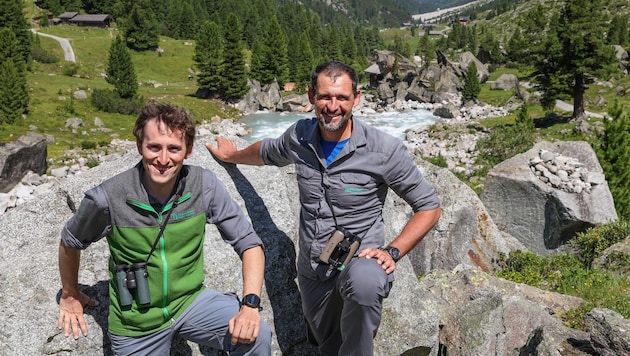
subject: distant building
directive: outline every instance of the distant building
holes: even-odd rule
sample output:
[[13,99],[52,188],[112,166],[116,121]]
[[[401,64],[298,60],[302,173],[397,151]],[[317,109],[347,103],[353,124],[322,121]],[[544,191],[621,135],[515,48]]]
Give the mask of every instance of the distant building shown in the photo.
[[73,24],[78,26],[97,27],[109,27],[114,18],[110,15],[106,14],[96,14],[82,15],[77,12],[65,12],[57,18],[53,19],[53,24]]

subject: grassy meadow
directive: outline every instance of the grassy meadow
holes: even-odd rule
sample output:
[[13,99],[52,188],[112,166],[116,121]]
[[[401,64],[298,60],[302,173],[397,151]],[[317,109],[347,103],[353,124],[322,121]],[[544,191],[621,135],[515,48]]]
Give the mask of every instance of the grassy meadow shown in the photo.
[[[11,142],[30,130],[53,137],[55,141],[47,147],[50,164],[64,163],[67,150],[77,147],[104,146],[115,138],[130,139],[135,116],[106,113],[99,111],[90,104],[91,92],[95,89],[114,89],[104,78],[111,41],[117,34],[116,28],[99,29],[66,25],[38,29],[40,32],[66,38],[70,41],[75,53],[76,63],[65,62],[59,42],[46,37],[38,36],[43,48],[53,51],[60,59],[59,63],[47,64],[34,62],[28,76],[30,95],[29,113],[16,125],[0,128],[0,143]],[[197,88],[196,81],[188,78],[193,65],[194,42],[180,41],[162,37],[160,43],[163,53],[152,51],[131,53],[139,85],[139,93],[147,100],[157,100],[182,106],[189,109],[197,123],[217,115],[223,117],[236,117],[239,113],[215,100],[198,99],[193,96]],[[80,118],[84,125],[74,131],[65,125],[68,118]],[[79,100],[74,98],[73,93],[78,90],[86,90],[89,99]],[[100,130],[95,124],[95,118],[99,118],[110,131]]]

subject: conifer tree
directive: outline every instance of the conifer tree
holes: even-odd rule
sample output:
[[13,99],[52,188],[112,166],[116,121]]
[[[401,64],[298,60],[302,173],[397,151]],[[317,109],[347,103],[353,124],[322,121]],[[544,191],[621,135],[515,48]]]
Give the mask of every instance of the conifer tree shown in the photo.
[[225,41],[223,71],[222,91],[225,98],[229,101],[235,100],[240,98],[248,91],[247,79],[245,65],[245,59],[243,51],[244,48],[242,40],[243,31],[240,23],[235,13],[229,13],[224,29],[224,35]]
[[[2,79],[0,86],[1,95],[0,102],[1,109],[4,122],[12,123],[24,113],[27,111],[29,100],[28,88],[26,74],[26,68],[17,37],[11,29],[7,28],[0,28],[0,63],[3,66],[0,68]],[[16,112],[10,113],[13,109]]]
[[606,81],[616,69],[616,60],[613,48],[605,44],[601,31],[607,27],[607,20],[604,14],[604,4],[602,0],[575,0],[565,2],[564,6],[560,13],[558,24],[548,32],[556,35],[562,49],[556,68],[549,68],[548,56],[544,48],[535,66],[546,65],[547,76],[559,75],[559,79],[547,78],[551,82],[564,83],[562,76],[567,76],[571,79],[564,91],[572,94],[574,107],[571,119],[579,119],[585,115],[584,104],[584,94],[588,85],[595,78]]
[[196,42],[195,51],[193,58],[199,71],[198,82],[200,89],[208,90],[213,95],[219,94],[222,88],[222,81],[223,49],[224,45],[223,40],[223,36],[220,26],[214,22],[207,21],[203,24]]
[[14,33],[17,40],[17,46],[23,62],[28,70],[32,62],[31,55],[32,34],[30,30],[30,26],[23,12],[23,1],[9,0],[0,0],[0,28],[9,28]]
[[597,151],[599,160],[601,164],[613,197],[618,215],[623,218],[630,218],[630,115],[627,113],[623,113],[623,108],[617,101],[615,104],[609,108],[608,112],[611,118],[604,121],[604,129],[599,138],[599,144]]
[[121,23],[124,37],[127,47],[139,51],[151,50],[158,47],[159,40],[158,36],[159,28],[155,15],[149,3],[145,0],[141,0],[133,3],[129,14],[122,19]]
[[480,82],[478,76],[477,66],[476,66],[475,62],[471,62],[466,72],[464,80],[464,85],[462,95],[462,101],[465,102],[472,100],[476,100],[481,90],[480,86]]
[[300,39],[297,44],[295,57],[296,69],[296,76],[294,80],[297,84],[298,91],[303,92],[310,83],[310,79],[312,71],[315,65],[315,61],[313,53],[311,49],[308,35],[305,30],[301,35]]
[[106,78],[107,82],[115,87],[114,91],[120,98],[131,98],[135,97],[138,91],[138,85],[135,71],[129,51],[125,45],[123,39],[118,35],[113,41],[109,51],[107,66],[106,71],[107,76]]
[[430,65],[431,61],[436,58],[435,46],[430,38],[427,30],[424,35],[420,37],[418,46],[418,50],[415,52],[422,58],[422,68],[426,68]]
[[23,104],[24,98],[24,89],[26,82],[15,65],[14,64],[12,59],[3,61],[0,65],[0,128],[4,125],[9,125],[15,123],[26,109]]
[[288,81],[289,70],[288,63],[288,43],[287,38],[276,17],[274,15],[271,19],[264,33],[260,42],[255,44],[251,67],[251,76],[262,84],[270,84],[275,78],[281,87]]

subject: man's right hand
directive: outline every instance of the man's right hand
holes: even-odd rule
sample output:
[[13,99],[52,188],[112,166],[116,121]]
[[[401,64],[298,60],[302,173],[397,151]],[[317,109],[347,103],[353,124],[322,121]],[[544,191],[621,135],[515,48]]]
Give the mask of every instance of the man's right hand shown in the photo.
[[215,157],[221,161],[229,163],[234,163],[230,161],[230,157],[232,157],[237,150],[236,143],[230,140],[223,137],[216,137],[217,146],[212,145],[211,143],[207,143],[206,147],[211,154]]
[[59,310],[58,329],[63,331],[65,337],[69,336],[71,331],[75,340],[79,338],[79,328],[84,336],[87,336],[87,326],[83,314],[83,310],[86,305],[95,307],[99,305],[99,302],[90,298],[80,291],[78,297],[74,296],[63,293],[59,302]]

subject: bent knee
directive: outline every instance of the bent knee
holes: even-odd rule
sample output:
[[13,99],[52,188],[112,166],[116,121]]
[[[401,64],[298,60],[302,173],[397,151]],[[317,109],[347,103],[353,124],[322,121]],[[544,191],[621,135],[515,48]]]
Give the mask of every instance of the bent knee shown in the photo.
[[381,302],[383,298],[387,297],[393,276],[387,274],[379,264],[373,259],[355,258],[348,266],[341,277],[339,288],[343,298],[352,300],[361,305],[370,306]]

